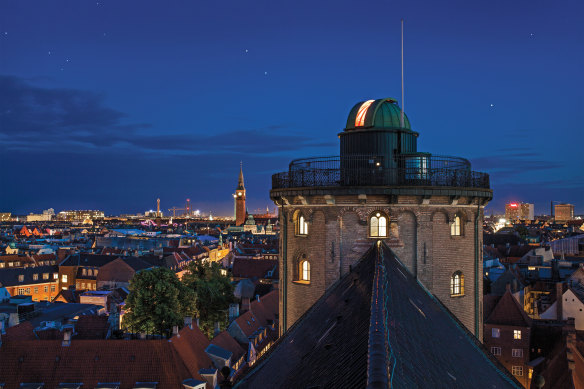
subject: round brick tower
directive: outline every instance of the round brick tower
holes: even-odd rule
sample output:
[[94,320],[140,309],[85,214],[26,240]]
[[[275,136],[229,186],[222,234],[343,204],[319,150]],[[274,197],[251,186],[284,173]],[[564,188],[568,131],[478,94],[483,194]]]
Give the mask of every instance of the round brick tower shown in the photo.
[[280,331],[284,332],[334,283],[350,269],[376,240],[383,239],[410,272],[432,293],[478,338],[482,339],[482,227],[484,205],[492,198],[488,174],[471,171],[470,162],[463,158],[431,155],[417,151],[417,132],[412,131],[407,115],[400,121],[401,111],[395,99],[387,98],[357,103],[350,112],[346,127],[340,134],[340,156],[301,159],[290,162],[288,171],[276,174],[272,178],[271,198],[280,207],[281,247],[279,260],[280,272]]

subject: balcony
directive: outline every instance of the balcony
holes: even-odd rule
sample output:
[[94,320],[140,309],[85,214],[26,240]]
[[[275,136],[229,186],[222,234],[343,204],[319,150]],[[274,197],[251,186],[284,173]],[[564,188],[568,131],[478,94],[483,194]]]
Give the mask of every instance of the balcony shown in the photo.
[[444,187],[490,189],[489,174],[471,171],[469,161],[463,158],[443,156],[433,156],[428,154],[418,153],[409,155],[402,155],[391,162],[391,167],[386,167],[390,164],[381,157],[372,156],[328,157],[301,159],[292,161],[287,172],[276,173],[272,177],[272,189],[327,187],[384,186],[435,187]]

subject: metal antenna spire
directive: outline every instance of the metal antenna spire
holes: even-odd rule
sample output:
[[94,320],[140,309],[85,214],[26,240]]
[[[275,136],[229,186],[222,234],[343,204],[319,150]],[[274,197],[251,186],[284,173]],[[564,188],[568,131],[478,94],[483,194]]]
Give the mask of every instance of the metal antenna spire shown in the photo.
[[401,22],[401,105],[400,124],[401,128],[404,128],[404,57],[403,50],[404,46],[403,42],[404,30],[404,20],[402,17]]

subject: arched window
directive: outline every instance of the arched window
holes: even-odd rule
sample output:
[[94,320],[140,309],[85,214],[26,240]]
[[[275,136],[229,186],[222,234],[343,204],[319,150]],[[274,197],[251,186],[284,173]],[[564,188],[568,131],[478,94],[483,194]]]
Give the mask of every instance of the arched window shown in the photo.
[[370,217],[370,237],[387,237],[387,218],[379,212]]
[[307,235],[308,233],[308,224],[304,216],[302,214],[298,217],[297,228],[297,234],[300,235]]
[[463,272],[457,271],[452,275],[451,279],[450,292],[451,296],[457,296],[464,295],[464,277],[462,273]]
[[462,232],[461,219],[459,215],[455,215],[454,219],[451,223],[451,236],[461,236],[462,234]]
[[300,280],[306,282],[310,282],[310,263],[306,260],[304,260],[300,262],[300,267],[299,271],[300,275]]

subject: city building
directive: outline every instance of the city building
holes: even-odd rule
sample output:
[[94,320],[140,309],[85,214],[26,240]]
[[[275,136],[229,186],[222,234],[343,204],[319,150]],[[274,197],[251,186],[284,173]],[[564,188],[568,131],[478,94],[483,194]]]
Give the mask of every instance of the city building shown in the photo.
[[534,220],[534,204],[528,203],[521,203],[514,202],[506,204],[505,209],[505,217],[508,221],[525,220]]
[[482,233],[484,207],[492,197],[488,174],[471,171],[470,162],[464,158],[433,155],[416,151],[418,133],[412,130],[407,116],[403,114],[395,99],[387,98],[357,103],[351,110],[345,128],[340,134],[340,156],[300,159],[291,162],[287,171],[272,176],[271,198],[279,208],[281,249],[279,260],[280,288],[280,332],[285,332],[333,285],[356,265],[362,256],[376,241],[383,240],[413,276],[432,293],[480,340],[483,326],[481,313],[483,284]]
[[561,203],[563,204],[556,204],[554,207],[555,222],[563,222],[568,221],[574,219],[574,205],[565,203]]
[[48,266],[4,268],[0,270],[0,286],[5,287],[7,292],[12,296],[31,296],[32,300],[36,302],[43,301],[52,301],[57,295],[59,291],[58,289],[59,281],[58,279],[59,271],[57,266],[48,265]]
[[72,221],[83,221],[87,219],[91,220],[96,219],[103,219],[105,216],[104,212],[96,210],[69,210],[67,211],[61,211],[57,216],[57,220]]
[[239,175],[238,184],[234,195],[235,207],[235,216],[236,226],[240,226],[244,224],[246,220],[246,213],[247,215],[246,206],[246,192],[244,184],[244,180],[242,168],[242,165],[240,165],[240,171]]

